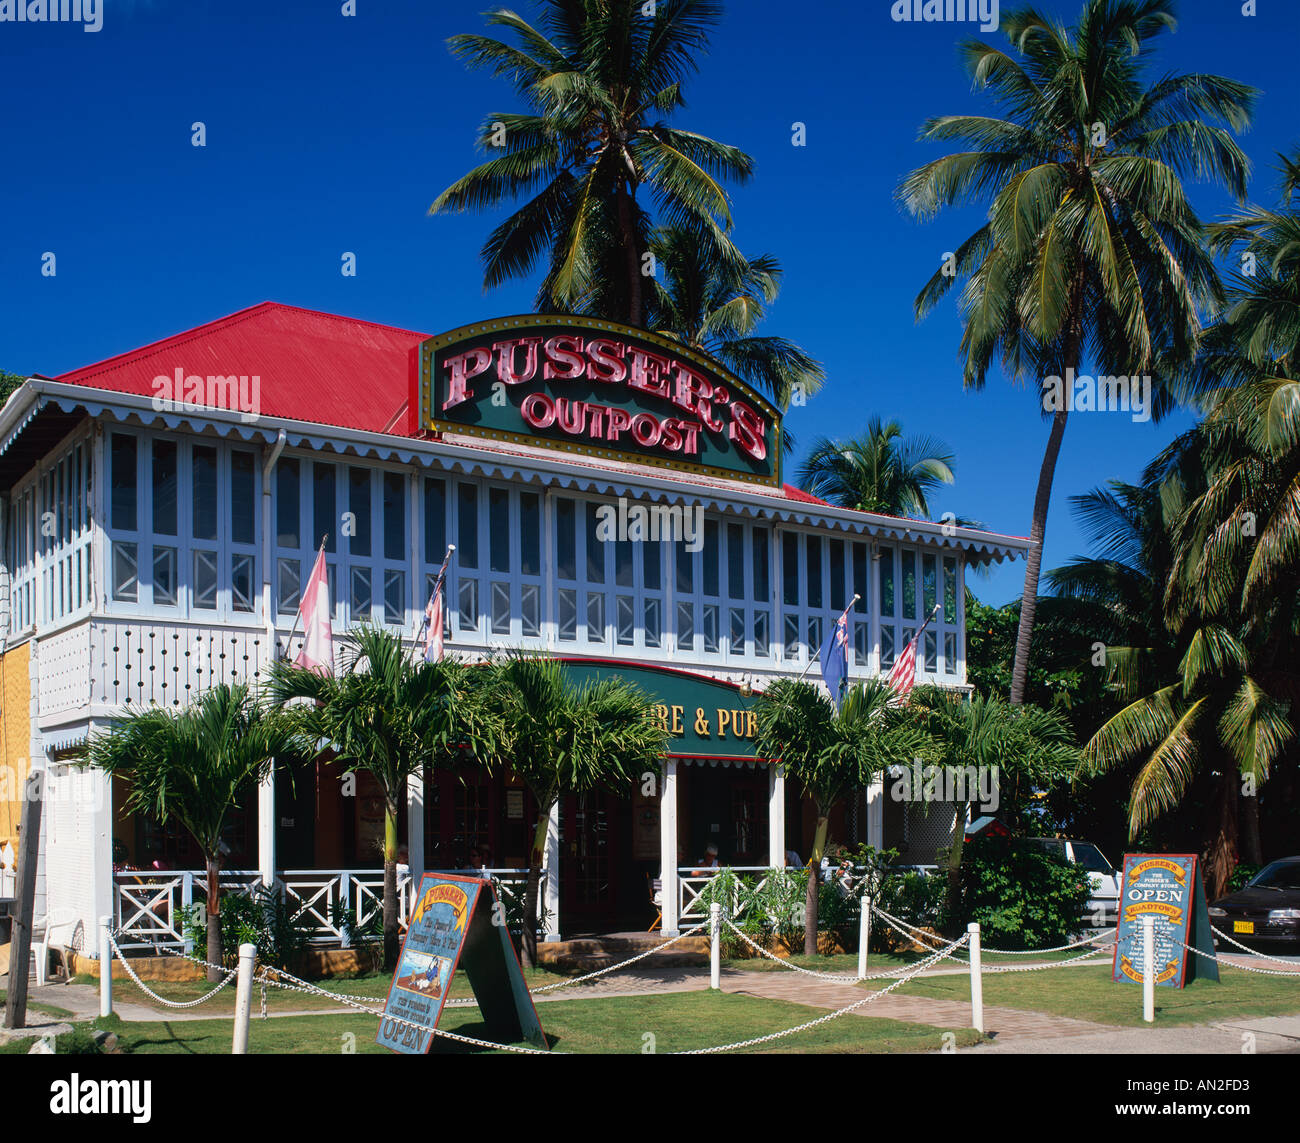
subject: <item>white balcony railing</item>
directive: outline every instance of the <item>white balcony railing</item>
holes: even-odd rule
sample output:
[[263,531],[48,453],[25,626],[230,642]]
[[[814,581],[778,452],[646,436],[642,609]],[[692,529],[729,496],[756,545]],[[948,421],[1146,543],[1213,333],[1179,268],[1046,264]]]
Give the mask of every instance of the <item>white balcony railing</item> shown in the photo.
[[[118,871],[114,873],[114,917],[120,948],[177,947],[185,946],[185,916],[196,900],[202,901],[206,895],[207,877],[204,871]],[[357,930],[363,930],[383,913],[383,869],[359,870],[285,870],[276,875],[276,887],[294,918],[310,925],[312,943],[347,946],[348,940],[341,923],[340,908],[351,912]],[[450,871],[485,873],[493,879],[509,907],[521,900],[528,870],[490,869],[479,871]],[[252,894],[260,883],[259,873],[247,871],[222,871],[220,878],[223,895],[233,893]],[[403,931],[411,911],[412,882],[399,883],[399,923]]]

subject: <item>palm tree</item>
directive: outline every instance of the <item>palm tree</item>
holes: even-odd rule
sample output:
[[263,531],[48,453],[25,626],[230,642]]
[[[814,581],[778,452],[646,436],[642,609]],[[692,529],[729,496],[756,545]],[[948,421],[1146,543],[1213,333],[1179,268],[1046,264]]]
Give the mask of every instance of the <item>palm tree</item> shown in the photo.
[[399,635],[375,626],[361,626],[350,632],[353,643],[340,676],[325,676],[280,660],[272,665],[268,690],[271,700],[291,715],[303,738],[319,743],[324,739],[349,771],[363,770],[374,776],[385,798],[383,922],[385,968],[395,965],[400,935],[396,878],[397,826],[404,782],[422,779],[425,764],[450,765],[468,747],[481,764],[491,758],[494,719],[478,698],[474,670],[452,659],[434,663],[411,661]]
[[955,458],[946,444],[930,436],[903,439],[901,425],[896,421],[885,422],[878,416],[872,416],[864,434],[846,441],[816,440],[797,477],[803,490],[841,507],[890,515],[930,518],[929,496],[944,485],[953,483]]
[[536,964],[536,924],[539,882],[550,812],[566,794],[582,795],[602,789],[627,789],[641,774],[658,773],[668,736],[650,698],[630,683],[615,678],[575,687],[566,677],[563,665],[556,659],[516,653],[488,664],[484,693],[502,721],[492,760],[514,772],[530,790],[537,805],[538,817],[531,853],[523,911],[522,958],[526,967]]
[[932,742],[892,703],[893,691],[882,681],[874,678],[848,688],[838,712],[826,694],[810,682],[779,678],[759,697],[756,711],[758,751],[798,779],[816,805],[817,825],[808,867],[808,884],[805,911],[805,954],[814,955],[817,951],[819,865],[826,846],[830,813],[849,795],[866,787],[876,775],[893,765],[910,765],[914,758],[932,753]]
[[528,197],[521,207],[493,230],[483,249],[486,288],[530,274],[541,257],[548,267],[537,298],[538,310],[585,313],[644,326],[646,255],[652,223],[639,193],[644,186],[663,218],[686,223],[711,236],[728,259],[740,260],[724,232],[731,227],[730,200],[721,180],[747,181],[753,160],[736,148],[668,124],[665,119],[684,106],[683,89],[722,14],[715,0],[659,0],[653,7],[621,0],[542,0],[541,19],[535,25],[505,8],[488,12],[487,23],[513,32],[514,45],[480,34],[457,35],[449,41],[452,52],[468,65],[509,79],[530,112],[490,114],[482,125],[477,145],[492,157],[452,184],[434,202],[429,213],[495,208],[505,201]]
[[220,685],[202,692],[194,704],[180,710],[151,707],[132,712],[105,733],[91,739],[83,753],[88,764],[131,783],[124,810],[150,815],[161,823],[177,822],[189,832],[204,856],[207,881],[206,904],[208,980],[220,981],[223,956],[220,920],[222,834],[228,812],[237,807],[242,796],[270,775],[275,757],[296,752],[301,743],[290,721],[277,712],[266,712],[254,701],[246,685]]
[[[1223,123],[1239,131],[1249,126],[1256,91],[1215,74],[1169,75],[1146,87],[1144,69],[1157,36],[1175,26],[1173,0],[1088,0],[1072,30],[1029,7],[1002,15],[1013,55],[975,39],[963,45],[964,58],[976,84],[990,93],[1004,116],[962,115],[930,119],[920,138],[937,141],[962,140],[971,148],[928,163],[907,176],[897,193],[912,214],[927,219],[949,204],[989,203],[987,220],[929,280],[915,301],[916,316],[923,318],[962,277],[964,386],[981,389],[995,353],[1010,379],[1034,382],[1053,417],[1035,495],[1011,693],[1012,703],[1023,702],[1050,495],[1068,415],[1066,402],[1049,402],[1050,379],[1078,374],[1086,356],[1098,375],[1163,377],[1195,355],[1201,334],[1197,307],[1216,303],[1222,291],[1213,263],[1203,248],[1203,227],[1186,199],[1180,179],[1189,175],[1217,182],[1243,200],[1249,163]],[[1157,393],[1154,414],[1166,412],[1173,397],[1163,389]]]
[[658,228],[652,235],[650,247],[658,265],[651,289],[650,328],[715,357],[746,383],[769,395],[784,411],[798,394],[803,400],[819,391],[826,377],[822,365],[791,340],[754,333],[779,293],[782,275],[780,263],[769,254],[737,261],[728,259],[708,232],[681,225]]
[[[1017,706],[999,698],[979,695],[970,698],[934,687],[923,687],[913,692],[912,703],[937,748],[939,764],[968,776],[993,775],[1002,798],[1009,792],[1005,784],[1041,788],[1070,777],[1080,757],[1066,719],[1059,713],[1027,704]],[[968,796],[956,804],[952,838],[948,853],[946,915],[953,924],[960,915],[961,876],[960,871],[970,799],[971,782],[962,783]]]

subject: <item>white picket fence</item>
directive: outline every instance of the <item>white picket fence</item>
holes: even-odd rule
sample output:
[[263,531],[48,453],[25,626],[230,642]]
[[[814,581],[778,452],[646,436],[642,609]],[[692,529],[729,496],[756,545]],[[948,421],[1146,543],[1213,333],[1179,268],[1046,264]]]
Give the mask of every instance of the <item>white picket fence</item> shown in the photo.
[[[184,919],[194,902],[206,898],[207,877],[204,871],[151,872],[147,871],[119,871],[114,873],[114,919],[121,948],[181,947],[185,944]],[[347,870],[287,870],[276,874],[276,886],[294,916],[311,923],[313,943],[348,945],[347,935],[335,921],[338,903],[353,913],[357,929],[362,929],[383,913],[383,869]],[[491,875],[503,899],[518,900],[523,892],[528,870],[512,869],[448,871]],[[253,893],[261,882],[257,871],[221,871],[220,878],[222,893]],[[412,881],[399,885],[399,917],[402,930],[411,911]]]

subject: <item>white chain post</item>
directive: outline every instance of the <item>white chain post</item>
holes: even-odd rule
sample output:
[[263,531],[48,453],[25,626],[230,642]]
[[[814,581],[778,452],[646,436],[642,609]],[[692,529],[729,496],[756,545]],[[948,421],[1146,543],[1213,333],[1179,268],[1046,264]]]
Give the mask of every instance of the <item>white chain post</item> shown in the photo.
[[710,960],[710,990],[720,990],[720,947],[721,907],[720,903],[715,902],[710,905],[710,929],[711,937]]
[[251,993],[256,946],[246,943],[239,946],[237,980],[236,1008],[233,1035],[232,1054],[247,1054],[248,1047],[251,1000]]
[[113,1015],[112,980],[112,955],[110,941],[111,916],[100,917],[99,948],[100,989],[100,1017],[107,1017]]
[[972,1026],[982,1035],[984,1031],[984,1022],[982,988],[980,930],[979,923],[972,922],[968,925],[972,1016]]
[[858,967],[858,980],[865,980],[867,975],[868,955],[870,936],[870,922],[872,907],[872,900],[870,896],[864,896],[861,900]]
[[1153,1024],[1155,1017],[1154,993],[1155,987],[1155,936],[1154,931],[1155,917],[1149,914],[1142,917],[1144,942],[1143,995],[1143,1017],[1145,1022]]

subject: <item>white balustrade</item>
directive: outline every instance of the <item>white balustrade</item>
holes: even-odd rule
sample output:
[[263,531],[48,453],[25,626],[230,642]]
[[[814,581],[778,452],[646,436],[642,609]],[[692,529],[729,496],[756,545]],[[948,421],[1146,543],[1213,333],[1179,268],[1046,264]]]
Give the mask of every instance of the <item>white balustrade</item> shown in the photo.
[[[206,897],[206,871],[118,871],[114,873],[114,919],[120,948],[178,947],[185,946],[185,914],[197,896]],[[276,875],[276,887],[293,916],[311,927],[313,944],[348,944],[340,908],[350,912],[355,932],[362,931],[382,916],[384,873],[383,868],[343,870],[285,870]],[[523,898],[528,870],[503,869],[453,870],[448,872],[491,876],[503,901],[517,905]],[[253,895],[261,881],[258,871],[222,871],[219,878],[223,894]],[[399,924],[403,932],[412,909],[413,882],[408,879],[398,885]]]

